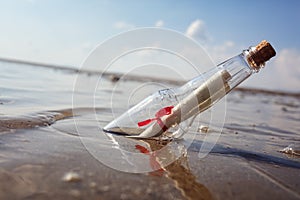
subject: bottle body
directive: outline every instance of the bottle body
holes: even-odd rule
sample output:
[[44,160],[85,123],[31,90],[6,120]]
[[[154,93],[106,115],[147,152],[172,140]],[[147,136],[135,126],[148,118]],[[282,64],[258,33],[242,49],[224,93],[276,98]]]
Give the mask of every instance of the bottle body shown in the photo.
[[164,136],[175,138],[179,138],[188,131],[195,117],[200,113],[209,108],[234,88],[253,74],[253,73],[258,72],[263,63],[252,62],[253,60],[253,56],[252,52],[256,50],[255,48],[251,47],[242,53],[223,62],[210,70],[191,80],[179,88],[161,90],[148,97],[115,120],[103,128],[107,132],[129,135],[131,137],[146,138]]

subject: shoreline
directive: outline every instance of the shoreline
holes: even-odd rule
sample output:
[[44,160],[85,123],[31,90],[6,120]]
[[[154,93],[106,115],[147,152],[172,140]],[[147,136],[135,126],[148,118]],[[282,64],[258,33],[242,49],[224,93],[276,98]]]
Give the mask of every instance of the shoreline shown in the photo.
[[[144,76],[132,75],[126,75],[125,79],[120,73],[108,72],[104,72],[92,70],[82,70],[74,66],[60,65],[48,63],[38,62],[12,58],[6,58],[0,57],[0,62],[5,62],[12,63],[21,64],[38,67],[42,68],[46,68],[50,69],[57,70],[79,74],[96,75],[100,75],[111,80],[112,82],[116,82],[117,81],[122,77],[122,80],[136,81],[140,82],[151,81],[158,81],[176,85],[180,86],[187,82],[183,81],[181,81],[170,79],[166,79],[156,78]],[[279,91],[264,89],[245,87],[238,87],[232,90],[235,91],[265,94],[269,95],[290,96],[298,98],[300,98],[300,92],[283,91]]]

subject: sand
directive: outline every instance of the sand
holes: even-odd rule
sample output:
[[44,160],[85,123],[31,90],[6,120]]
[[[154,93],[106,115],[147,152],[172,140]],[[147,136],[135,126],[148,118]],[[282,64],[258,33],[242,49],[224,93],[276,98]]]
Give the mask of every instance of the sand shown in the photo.
[[[165,142],[150,140],[137,140],[114,135],[108,136],[100,129],[113,119],[106,99],[111,89],[117,84],[123,84],[123,89],[116,94],[119,102],[115,110],[117,115],[127,109],[122,102],[130,85],[137,85],[138,81],[111,82],[108,78],[105,90],[99,92],[97,99],[97,109],[91,108],[85,101],[87,93],[80,93],[82,105],[71,111],[72,81],[77,74],[48,69],[40,69],[28,74],[37,73],[41,75],[31,81],[22,73],[18,73],[18,67],[9,66],[10,70],[15,69],[14,76],[19,76],[13,80],[1,78],[5,89],[0,92],[1,109],[0,118],[0,199],[300,199],[300,159],[298,155],[285,154],[278,151],[292,144],[298,145],[300,141],[299,113],[300,113],[299,95],[283,93],[244,89],[234,91],[228,95],[227,99],[225,123],[220,136],[210,153],[203,158],[199,157],[199,152],[207,136],[215,136],[218,124],[209,124],[209,119],[205,117],[209,110],[195,122],[194,128],[204,126],[210,128],[205,132],[190,132],[184,140]],[[102,159],[110,160],[111,164],[120,165],[129,161],[124,159],[124,151],[138,153],[142,161],[141,166],[145,166],[145,173],[130,173],[110,168]],[[164,156],[179,158],[165,166],[164,157],[156,152],[169,146],[180,147],[180,150],[170,148]],[[43,85],[45,77],[44,73],[52,84]],[[82,75],[92,80],[92,76]],[[58,80],[70,80],[62,83]],[[148,168],[155,171],[146,172]],[[7,71],[7,78],[11,75]],[[13,86],[10,81],[15,81]]]

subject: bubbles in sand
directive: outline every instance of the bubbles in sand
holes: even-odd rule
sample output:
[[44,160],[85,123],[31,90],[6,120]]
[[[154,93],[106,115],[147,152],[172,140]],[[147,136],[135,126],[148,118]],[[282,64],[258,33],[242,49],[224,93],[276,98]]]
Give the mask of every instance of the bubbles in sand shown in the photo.
[[290,146],[284,148],[280,150],[279,151],[279,152],[292,155],[300,156],[300,146],[297,146],[293,144],[288,145]]
[[64,182],[78,182],[82,180],[82,179],[78,173],[74,172],[70,171],[72,172],[69,172],[65,173],[65,174],[62,179]]

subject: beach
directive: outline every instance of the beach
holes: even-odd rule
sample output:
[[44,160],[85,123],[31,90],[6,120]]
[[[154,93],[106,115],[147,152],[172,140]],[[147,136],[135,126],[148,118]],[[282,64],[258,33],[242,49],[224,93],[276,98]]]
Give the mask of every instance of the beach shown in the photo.
[[[1,71],[0,112],[0,199],[147,199],[300,199],[300,158],[298,154],[300,141],[300,94],[294,93],[238,88],[226,96],[226,116],[220,135],[214,132],[214,124],[208,125],[210,121],[205,117],[205,113],[198,118],[193,125],[195,130],[202,125],[208,126],[208,132],[192,131],[182,140],[172,141],[138,140],[105,133],[101,129],[112,120],[110,95],[113,91],[118,101],[114,104],[114,117],[127,110],[126,91],[142,82],[138,79],[130,80],[120,80],[110,76],[103,76],[91,103],[90,91],[86,91],[84,86],[73,89],[75,80],[85,80],[85,83],[98,83],[101,76],[97,73],[47,66],[1,61],[0,66]],[[145,170],[141,173],[130,173],[109,167],[118,165],[131,166],[123,151],[137,153]],[[216,143],[205,157],[198,156],[206,137],[214,134],[218,136]],[[165,166],[163,159],[152,152],[165,148],[169,148],[166,155],[177,159]],[[279,152],[290,145],[295,145],[296,152]]]

